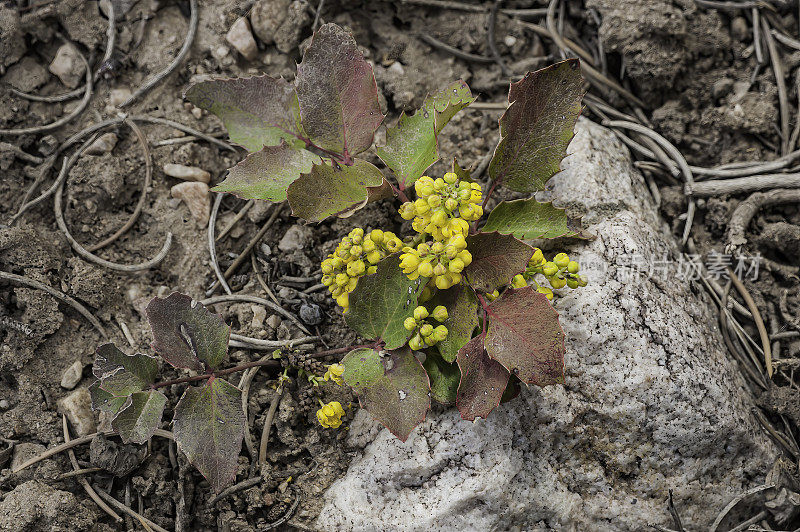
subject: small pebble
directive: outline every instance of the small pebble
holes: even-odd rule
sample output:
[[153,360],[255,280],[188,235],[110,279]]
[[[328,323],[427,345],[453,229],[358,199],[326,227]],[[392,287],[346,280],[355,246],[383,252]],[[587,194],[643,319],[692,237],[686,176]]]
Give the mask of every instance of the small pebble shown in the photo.
[[73,89],[79,86],[86,71],[86,66],[83,62],[74,46],[70,44],[64,44],[58,50],[55,57],[49,66],[50,72],[57,76],[66,87]]
[[193,107],[190,112],[197,120],[201,119],[203,115],[203,111],[201,108],[197,107]]
[[58,401],[58,408],[67,418],[75,429],[77,436],[85,436],[96,432],[96,422],[91,407],[91,398],[87,388],[79,388]]
[[171,190],[172,197],[180,200],[187,205],[192,216],[200,228],[205,228],[208,224],[210,216],[210,194],[208,185],[200,182],[184,182],[173,186]]
[[118,138],[116,134],[111,132],[102,135],[91,144],[87,149],[85,153],[89,155],[99,156],[111,152],[118,142]]
[[10,408],[10,404],[8,400],[2,399],[4,400],[0,400],[0,409],[5,410],[9,409]]
[[210,182],[211,173],[196,167],[182,165],[180,164],[168,163],[163,166],[163,170],[166,175],[187,181],[201,182],[207,184]]
[[744,17],[738,16],[731,21],[731,31],[732,35],[736,40],[740,41],[744,41],[749,38],[750,31],[748,22]]
[[512,47],[516,44],[517,40],[514,36],[508,35],[504,37],[504,43],[507,47],[511,48]]
[[292,225],[287,231],[279,242],[278,247],[281,251],[290,252],[288,251],[302,250],[305,246],[305,242],[308,237],[307,229],[298,225]]
[[251,309],[253,313],[253,317],[251,323],[251,327],[258,330],[263,328],[266,317],[266,312],[265,308],[259,305],[251,305]]
[[40,138],[38,142],[38,149],[40,153],[46,156],[52,155],[56,150],[60,144],[58,140],[54,135],[49,134]]
[[266,321],[267,325],[271,328],[273,329],[277,329],[281,323],[282,323],[281,318],[274,314],[273,313]]
[[299,312],[300,319],[304,322],[309,325],[319,325],[322,321],[322,313],[319,306],[315,304],[307,304],[305,303],[301,305]]
[[243,17],[236,20],[226,35],[226,40],[243,56],[248,60],[252,60],[256,58],[258,53],[258,49],[251,31],[250,25],[246,18]]
[[75,388],[82,378],[83,364],[80,360],[75,360],[75,362],[64,371],[61,379],[60,386],[69,390]]
[[109,97],[109,105],[115,107],[119,106],[130,98],[132,94],[130,89],[126,88],[120,88],[116,89],[111,89]]

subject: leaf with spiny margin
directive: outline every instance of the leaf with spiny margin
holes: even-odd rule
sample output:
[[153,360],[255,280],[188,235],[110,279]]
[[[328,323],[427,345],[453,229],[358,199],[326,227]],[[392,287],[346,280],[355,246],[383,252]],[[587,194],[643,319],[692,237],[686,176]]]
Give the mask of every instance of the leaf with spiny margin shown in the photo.
[[213,369],[218,368],[226,356],[230,330],[220,315],[212,313],[201,304],[186,295],[176,292],[163,299],[156,297],[147,305],[146,312],[154,339],[151,347],[168,362],[174,366],[199,371],[203,370],[203,362]]
[[434,308],[439,305],[445,306],[448,311],[448,317],[443,324],[448,330],[447,338],[435,345],[443,359],[448,362],[456,361],[456,353],[470,340],[475,329],[479,324],[478,312],[479,305],[474,290],[470,287],[462,283],[454,286],[447,290],[438,291],[430,306]]
[[490,304],[486,309],[489,319],[489,323],[485,344],[489,356],[500,363],[524,383],[542,386],[564,382],[564,372],[565,336],[558,319],[558,314],[545,296],[528,287],[506,290],[501,297]]
[[321,158],[307,150],[294,148],[281,139],[281,144],[274,146],[267,146],[260,150],[250,154],[243,160],[233,167],[229,169],[227,178],[211,190],[218,192],[229,192],[246,199],[260,199],[275,202],[280,202],[286,199],[288,187],[304,173],[310,172],[313,165],[321,163]]
[[425,361],[423,365],[429,377],[431,393],[431,398],[444,405],[450,405],[455,404],[461,375],[457,364],[447,362],[440,356],[434,352],[427,354]]
[[93,374],[100,382],[100,388],[115,397],[126,397],[147,387],[154,382],[158,371],[158,361],[153,357],[143,354],[127,355],[121,351],[112,343],[106,343],[98,347],[93,365]]
[[499,288],[509,283],[513,276],[522,272],[526,267],[534,251],[532,247],[509,235],[502,235],[496,232],[489,233],[483,232],[467,237],[467,248],[472,256],[472,262],[464,269],[464,273],[470,285],[477,291],[490,293]]
[[403,347],[402,349],[381,353],[369,348],[361,348],[353,350],[344,357],[341,362],[344,366],[343,380],[358,394],[360,405],[383,424],[398,438],[405,442],[413,429],[424,420],[427,411],[430,407],[430,388],[428,376],[424,369],[409,348]]
[[417,304],[417,298],[424,288],[421,279],[411,280],[400,270],[400,255],[396,253],[377,263],[377,272],[360,278],[354,291],[349,294],[349,308],[344,318],[348,326],[365,338],[384,340],[386,349],[396,349],[405,344],[411,334],[403,325],[405,319],[412,316]]
[[451,172],[455,173],[459,180],[470,182],[474,182],[474,179],[472,179],[470,171],[461,167],[458,163],[456,158],[454,156]]
[[222,379],[216,378],[202,386],[188,388],[175,408],[173,433],[178,446],[186,455],[189,460],[209,482],[216,494],[234,482],[245,426],[245,420],[241,402],[241,390]]
[[591,236],[580,228],[580,221],[568,217],[565,210],[554,207],[551,203],[541,203],[532,198],[509,201],[502,201],[492,210],[485,225],[482,229],[487,232],[496,231],[502,234],[509,234],[520,239],[527,239],[569,237],[589,238]]
[[509,380],[510,373],[503,365],[489,357],[484,346],[485,335],[479,335],[471,340],[458,352],[457,363],[461,373],[461,378],[457,394],[456,405],[463,419],[473,421],[478,417],[485,419],[500,403]]
[[340,165],[334,166],[326,161],[321,164],[314,164],[309,172],[303,174],[289,186],[287,196],[294,215],[309,221],[319,222],[331,216],[346,217],[367,204],[370,187],[380,187],[385,179],[379,169],[365,160],[356,159],[351,166]]
[[201,109],[207,110],[219,117],[228,131],[231,141],[242,146],[250,152],[260,151],[264,146],[279,145],[282,139],[297,148],[305,147],[305,142],[297,137],[304,136],[300,120],[300,113],[297,93],[292,85],[283,79],[263,75],[257,77],[210,80],[194,84],[185,91],[184,97]]
[[456,113],[474,101],[469,88],[463,80],[458,80],[441,90],[427,97],[421,108],[412,116],[402,113],[396,125],[386,130],[386,145],[377,148],[377,154],[396,175],[399,182],[410,186],[434,163],[439,159],[438,144],[438,136],[444,126]]
[[116,396],[102,389],[100,380],[97,380],[88,387],[92,404],[92,409],[109,413],[115,415],[130,402],[130,395]]
[[570,59],[527,74],[521,81],[511,84],[508,97],[510,105],[500,120],[501,140],[496,149],[488,168],[488,175],[494,180],[517,192],[532,192],[544,189],[545,184],[552,176],[560,171],[560,163],[565,156],[567,147],[574,135],[574,128],[581,110],[583,83],[578,59]]
[[165,395],[157,390],[149,390],[136,392],[130,395],[130,403],[121,410],[112,421],[112,428],[118,433],[124,443],[143,443],[150,439],[161,422],[163,412],[167,399]]
[[311,43],[304,53],[302,62],[298,64],[295,84],[299,102],[301,121],[309,139],[316,145],[331,152],[343,155],[345,160],[367,149],[372,145],[374,133],[384,119],[378,101],[377,86],[372,68],[359,51],[352,35],[333,23],[329,23],[322,26],[313,36]]

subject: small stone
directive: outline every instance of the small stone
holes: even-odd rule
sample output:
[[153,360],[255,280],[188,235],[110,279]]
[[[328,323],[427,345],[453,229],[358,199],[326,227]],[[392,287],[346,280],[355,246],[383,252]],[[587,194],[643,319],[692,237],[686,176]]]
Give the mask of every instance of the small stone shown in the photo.
[[65,86],[73,89],[79,86],[86,71],[86,66],[73,45],[69,44],[64,44],[58,50],[55,57],[49,66],[50,72],[57,76]]
[[87,149],[85,153],[89,155],[99,156],[111,152],[118,141],[116,133],[110,132],[102,135],[91,144]]
[[130,89],[126,88],[119,88],[117,89],[111,89],[109,97],[109,105],[115,107],[119,106],[125,102],[130,98],[132,94]]
[[319,306],[315,304],[305,304],[305,303],[301,305],[299,312],[300,319],[304,322],[309,325],[319,325],[322,321],[322,314],[321,310]]
[[8,400],[3,399],[1,400],[0,401],[0,410],[6,410],[10,408],[10,404]]
[[739,41],[744,41],[748,39],[750,34],[749,25],[747,21],[744,17],[738,16],[731,21],[731,33],[734,38]]
[[193,107],[190,112],[198,120],[202,118],[203,113],[202,109],[197,107]]
[[307,235],[303,227],[297,225],[293,225],[286,232],[278,244],[278,248],[282,251],[286,252],[298,250],[302,250],[305,246],[305,242]]
[[13,451],[10,467],[13,471],[30,459],[42,454],[46,449],[44,445],[30,442],[24,442],[15,445]]
[[78,436],[85,436],[96,432],[97,427],[94,415],[91,409],[91,398],[87,388],[81,387],[58,401],[58,408],[61,413],[65,414]]
[[30,92],[45,84],[47,82],[49,75],[46,69],[37,61],[31,57],[25,57],[18,63],[11,66],[1,80],[18,90],[24,92]]
[[38,148],[39,152],[46,156],[52,155],[56,150],[60,143],[59,142],[54,135],[49,134],[40,138],[38,142]]
[[716,101],[726,96],[731,93],[734,87],[734,80],[729,78],[721,78],[714,83],[711,90],[712,96]]
[[511,48],[516,44],[517,40],[514,36],[508,35],[504,37],[504,43],[507,47]]
[[83,364],[81,360],[77,360],[64,371],[60,384],[60,386],[66,389],[71,390],[76,387],[82,378]]
[[163,166],[163,170],[166,175],[187,181],[193,181],[208,184],[211,176],[209,172],[196,167],[182,165],[180,164],[168,163]]
[[243,17],[236,20],[226,35],[226,40],[244,57],[249,60],[253,60],[257,57],[258,49],[252,34],[249,22]]
[[253,317],[251,323],[251,327],[258,330],[263,328],[266,317],[266,312],[265,308],[259,305],[251,305],[251,309],[253,313]]
[[275,315],[277,314],[272,314],[266,321],[267,325],[272,329],[276,329],[281,325],[282,321],[279,316]]
[[250,16],[253,32],[263,41],[267,44],[275,43],[277,49],[282,52],[289,53],[298,46],[303,28],[311,22],[311,18],[306,9],[305,3],[299,0],[259,0],[253,6]]
[[271,211],[272,203],[265,201],[255,201],[252,207],[248,210],[247,215],[248,220],[256,224],[264,222]]
[[171,194],[173,198],[179,199],[186,204],[190,212],[200,228],[206,227],[210,217],[210,194],[208,185],[200,182],[184,182],[173,186],[171,189]]

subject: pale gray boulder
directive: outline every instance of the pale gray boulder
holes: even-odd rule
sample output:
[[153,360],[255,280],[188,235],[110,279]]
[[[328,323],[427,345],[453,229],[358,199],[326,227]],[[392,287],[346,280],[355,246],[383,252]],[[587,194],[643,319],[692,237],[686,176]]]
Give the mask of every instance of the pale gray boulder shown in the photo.
[[[641,175],[633,169],[627,151],[611,132],[582,118],[560,173],[551,180],[546,195],[580,215],[597,240],[573,246],[568,253],[585,266],[591,284],[555,301],[566,333],[566,385],[542,389],[533,387],[476,423],[461,420],[456,409],[437,409],[403,444],[361,410],[351,426],[348,442],[359,450],[346,475],[329,488],[317,525],[321,530],[397,531],[534,530],[645,530],[650,522],[672,527],[667,508],[668,489],[672,489],[684,525],[692,529],[706,528],[731,498],[762,482],[778,453],[750,413],[752,401],[733,362],[727,357],[710,302],[676,277],[678,249],[659,219]],[[640,261],[645,271],[638,275],[627,266]]]

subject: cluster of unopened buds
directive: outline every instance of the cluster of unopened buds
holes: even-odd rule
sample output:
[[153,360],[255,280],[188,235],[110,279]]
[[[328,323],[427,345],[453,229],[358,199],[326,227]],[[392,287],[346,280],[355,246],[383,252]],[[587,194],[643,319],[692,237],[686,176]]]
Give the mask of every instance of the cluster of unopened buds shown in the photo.
[[570,259],[566,253],[559,253],[553,257],[553,261],[547,261],[539,248],[534,248],[535,252],[529,261],[524,273],[516,275],[512,280],[511,285],[515,288],[522,288],[532,282],[538,292],[542,293],[552,301],[553,295],[552,289],[541,285],[534,279],[537,274],[543,275],[548,281],[552,288],[559,289],[567,286],[573,289],[586,286],[588,282],[586,277],[578,274],[580,267],[579,263]]
[[335,251],[322,261],[321,267],[323,275],[321,281],[329,290],[339,306],[346,312],[349,307],[349,294],[356,288],[359,277],[377,272],[377,263],[387,256],[400,250],[402,243],[394,233],[377,229],[371,231],[365,235],[363,228],[354,228],[338,245]]
[[443,325],[434,326],[425,319],[431,317],[440,323],[446,321],[448,317],[448,312],[446,308],[440,305],[434,308],[430,313],[425,306],[417,306],[413,312],[413,317],[408,317],[404,322],[404,328],[413,334],[409,341],[409,347],[414,350],[420,350],[426,347],[431,347],[446,339],[448,334],[448,329]]

